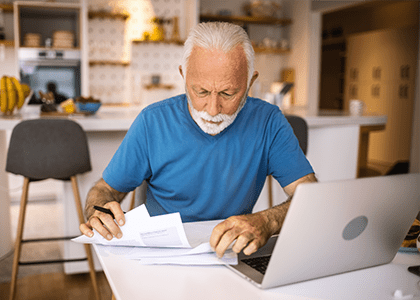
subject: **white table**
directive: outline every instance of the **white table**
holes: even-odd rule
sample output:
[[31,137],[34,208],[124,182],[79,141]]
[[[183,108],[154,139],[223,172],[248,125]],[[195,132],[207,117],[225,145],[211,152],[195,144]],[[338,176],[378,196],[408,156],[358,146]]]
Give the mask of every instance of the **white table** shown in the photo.
[[[382,125],[386,123],[386,116],[371,116],[353,117],[342,114],[325,114],[311,115],[301,109],[296,109],[285,112],[303,116],[309,125],[308,151],[307,156],[314,168],[319,181],[324,181],[355,178],[357,171],[357,158],[359,143],[360,126],[369,125]],[[77,116],[69,118],[78,122],[87,133],[92,165],[92,171],[80,176],[78,181],[82,202],[86,199],[87,192],[101,176],[102,172],[118,147],[135,118],[142,108],[141,106],[130,106],[128,107],[101,107],[97,114],[93,116]],[[24,107],[25,112],[10,118],[0,117],[0,187],[8,187],[8,182],[4,167],[5,165],[8,141],[6,131],[10,132],[21,120],[39,118],[39,107],[32,107],[35,111],[31,111],[29,107]],[[12,249],[12,243],[10,235],[10,226],[9,207],[10,197],[6,190],[0,189],[0,224],[2,229],[0,233],[0,258]],[[64,201],[64,213],[62,217],[65,223],[65,230],[64,235],[79,235],[77,216],[75,211],[70,183],[63,183],[62,194],[56,197]],[[63,251],[65,257],[74,257],[83,256],[83,248],[73,244],[66,244]],[[66,264],[65,269],[67,273],[87,271],[86,262]],[[273,201],[274,205],[283,201],[286,197],[278,184],[274,184]],[[267,189],[264,188],[254,210],[266,209],[268,202]],[[128,201],[122,207],[127,210]]]
[[104,251],[96,245],[94,247],[116,299],[124,300],[139,299],[206,300],[259,299],[290,299],[301,300],[305,299],[352,300],[382,300],[393,299],[394,292],[398,289],[402,291],[404,295],[410,294],[415,295],[414,299],[420,299],[419,277],[406,271],[409,265],[420,265],[420,255],[398,253],[392,263],[384,265],[323,278],[266,290],[261,290],[223,266],[190,266],[158,265],[144,266],[131,260]]

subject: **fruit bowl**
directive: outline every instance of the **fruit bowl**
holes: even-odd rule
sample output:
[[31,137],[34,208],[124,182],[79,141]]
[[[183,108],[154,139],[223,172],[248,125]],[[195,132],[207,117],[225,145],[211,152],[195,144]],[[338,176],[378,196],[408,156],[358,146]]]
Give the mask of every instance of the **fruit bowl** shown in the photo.
[[97,112],[101,105],[101,103],[99,102],[84,102],[86,103],[80,102],[76,102],[76,105],[79,112],[83,112],[87,113],[94,114]]

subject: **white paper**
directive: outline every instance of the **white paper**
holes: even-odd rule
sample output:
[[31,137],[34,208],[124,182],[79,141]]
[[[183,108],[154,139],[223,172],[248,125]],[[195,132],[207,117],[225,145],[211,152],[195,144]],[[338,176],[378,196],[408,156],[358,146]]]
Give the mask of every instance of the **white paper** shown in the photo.
[[185,223],[183,224],[179,213],[168,214],[150,217],[144,204],[124,214],[126,221],[125,225],[120,227],[123,235],[121,239],[114,238],[110,241],[106,240],[95,230],[92,238],[82,235],[72,240],[75,242],[81,243],[98,244],[97,248],[102,255],[114,255],[123,256],[128,259],[137,260],[142,264],[170,264],[193,265],[204,265],[237,264],[237,254],[228,249],[222,259],[217,258],[216,254],[211,248],[209,242],[213,228],[222,220]]
[[209,253],[204,253],[200,254],[170,257],[165,257],[143,258],[137,261],[141,264],[145,265],[162,264],[190,265],[224,265],[228,264],[231,265],[235,265],[238,263],[237,254],[231,250],[227,250],[222,258],[218,258],[215,252]]
[[144,204],[126,213],[125,216],[126,221],[125,225],[120,227],[123,235],[121,239],[114,238],[109,241],[100,235],[95,229],[93,230],[94,234],[92,238],[83,235],[71,240],[80,243],[98,244],[118,246],[158,247],[170,247],[191,248],[187,238],[183,227],[181,218],[179,213],[176,213],[150,217]]

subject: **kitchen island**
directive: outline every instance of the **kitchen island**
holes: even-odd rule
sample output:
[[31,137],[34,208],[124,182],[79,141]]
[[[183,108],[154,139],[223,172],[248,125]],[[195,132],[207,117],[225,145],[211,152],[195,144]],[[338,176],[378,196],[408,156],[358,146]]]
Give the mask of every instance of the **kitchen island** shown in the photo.
[[[386,116],[369,115],[357,117],[350,116],[344,113],[332,112],[322,112],[316,115],[308,113],[305,109],[294,108],[284,113],[302,116],[307,122],[309,129],[308,147],[307,156],[314,168],[317,178],[321,181],[352,179],[357,177],[361,128],[368,126],[384,126],[387,120]],[[103,170],[120,144],[131,124],[142,108],[141,106],[112,107],[102,106],[96,115],[88,116],[77,115],[68,117],[80,124],[87,134],[92,166],[92,171],[79,176],[78,180],[81,198],[83,203],[90,188],[101,176]],[[5,168],[8,139],[10,131],[22,120],[40,117],[39,111],[27,111],[12,117],[0,117],[0,187],[7,187],[8,183]],[[65,235],[79,235],[77,216],[70,183],[64,182],[59,182],[62,186],[62,192],[56,198],[63,202],[63,214],[62,218],[65,225]],[[10,232],[10,218],[9,214],[10,200],[9,192],[0,188],[0,208],[1,214],[0,218],[2,229],[0,236],[0,257],[11,251],[12,247]],[[65,243],[63,251],[65,257],[78,257],[84,255],[82,246],[74,243]],[[66,264],[65,269],[67,273],[76,273],[88,270],[86,262]],[[278,184],[273,184],[273,204],[284,202],[285,196]],[[254,210],[266,209],[268,203],[267,190],[265,186]],[[123,209],[128,209],[129,201],[123,201]],[[100,266],[96,260],[96,268]]]

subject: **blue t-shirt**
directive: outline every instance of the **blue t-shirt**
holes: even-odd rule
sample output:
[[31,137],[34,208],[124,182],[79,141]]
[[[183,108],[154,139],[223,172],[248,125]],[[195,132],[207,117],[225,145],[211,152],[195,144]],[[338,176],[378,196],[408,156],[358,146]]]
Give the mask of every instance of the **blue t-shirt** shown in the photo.
[[151,215],[180,212],[183,222],[206,220],[223,219],[233,215],[250,213],[261,192],[267,175],[272,175],[283,187],[314,171],[301,150],[291,127],[278,107],[261,100],[249,97],[234,122],[219,134],[212,136],[202,131],[189,114],[187,97],[183,94],[148,106],[139,114],[131,126],[119,148],[103,173],[103,179],[112,187],[121,192],[130,192],[146,180],[148,184],[146,207]]

